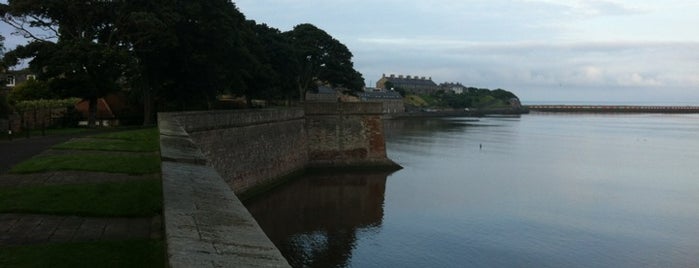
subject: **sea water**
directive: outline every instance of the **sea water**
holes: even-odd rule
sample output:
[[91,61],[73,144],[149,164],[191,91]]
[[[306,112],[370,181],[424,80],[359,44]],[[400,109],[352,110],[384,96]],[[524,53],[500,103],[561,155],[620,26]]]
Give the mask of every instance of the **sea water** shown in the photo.
[[629,114],[552,114],[534,113],[517,117],[449,118],[394,120],[385,121],[388,156],[405,168],[394,173],[354,173],[308,174],[247,203],[248,207],[265,231],[294,267],[699,267],[699,115]]

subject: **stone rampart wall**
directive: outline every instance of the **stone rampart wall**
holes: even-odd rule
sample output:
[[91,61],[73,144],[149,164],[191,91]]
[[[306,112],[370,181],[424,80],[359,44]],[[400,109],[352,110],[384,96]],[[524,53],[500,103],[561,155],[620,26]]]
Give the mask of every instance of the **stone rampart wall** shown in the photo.
[[388,159],[386,154],[382,120],[383,108],[382,103],[317,103],[306,105],[306,127],[308,135],[309,166],[314,167],[348,167],[355,168],[383,166],[388,167],[397,167],[397,165]]
[[208,265],[215,267],[262,266],[283,267],[289,266],[236,196],[266,185],[275,183],[280,178],[308,167],[380,167],[393,170],[401,168],[386,157],[381,118],[382,112],[382,103],[317,103],[308,105],[303,109],[271,109],[236,111],[219,111],[168,113],[159,114],[164,202],[164,214],[169,263],[173,267],[186,267]]
[[189,134],[205,155],[211,165],[217,169],[221,175],[237,195],[259,187],[275,183],[275,180],[301,170],[305,168],[308,161],[307,142],[302,109],[284,109],[282,110],[262,110],[208,113],[207,116],[184,116],[180,119],[188,124]]

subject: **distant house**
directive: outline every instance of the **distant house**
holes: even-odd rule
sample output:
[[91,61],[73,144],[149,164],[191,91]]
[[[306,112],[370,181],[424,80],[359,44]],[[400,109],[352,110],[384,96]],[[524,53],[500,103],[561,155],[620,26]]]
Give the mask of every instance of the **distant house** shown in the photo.
[[20,70],[8,70],[1,74],[0,73],[0,78],[5,82],[5,86],[9,89],[13,88],[18,85],[28,80],[36,79],[35,75],[27,69]]
[[467,88],[463,85],[462,84],[457,82],[458,83],[443,83],[439,85],[441,89],[445,91],[446,92],[451,92],[455,94],[462,94],[465,92],[467,92]]
[[[123,124],[122,119],[129,119],[127,117],[133,113],[127,103],[126,95],[122,92],[115,92],[97,100],[97,112],[96,114],[97,124],[101,126],[117,126]],[[89,100],[84,99],[75,104],[75,110],[82,115],[83,121],[78,122],[81,125],[87,125],[87,119],[89,116]]]
[[403,98],[398,92],[388,90],[386,91],[371,91],[359,93],[357,94],[361,102],[381,102],[383,105],[383,113],[387,114],[390,113],[400,113],[405,112],[405,108]]
[[391,85],[395,88],[401,88],[407,92],[421,94],[430,94],[434,93],[441,88],[434,82],[433,82],[431,77],[427,78],[423,76],[423,77],[407,75],[406,76],[402,75],[397,76],[392,73],[389,77],[383,74],[381,79],[377,81],[376,86],[377,88],[385,90],[391,90],[391,88],[387,88],[387,84]]

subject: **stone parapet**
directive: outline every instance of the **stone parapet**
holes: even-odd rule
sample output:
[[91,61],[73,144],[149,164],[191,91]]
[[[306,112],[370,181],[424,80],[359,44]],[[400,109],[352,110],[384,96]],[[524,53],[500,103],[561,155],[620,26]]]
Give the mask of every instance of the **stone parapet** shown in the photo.
[[383,115],[383,105],[380,103],[354,102],[339,102],[337,103],[307,103],[304,105],[305,115],[375,115]]
[[216,129],[229,128],[285,121],[296,119],[301,119],[305,116],[302,108],[289,108],[287,109],[264,109],[246,110],[224,111],[200,111],[172,113],[165,114],[176,117],[186,131],[190,133],[193,132],[204,131]]
[[168,262],[170,267],[290,267],[288,263],[261,229],[255,220],[214,168],[206,165],[206,159],[175,118],[166,114],[159,114],[159,121],[161,147],[163,190],[163,209]]

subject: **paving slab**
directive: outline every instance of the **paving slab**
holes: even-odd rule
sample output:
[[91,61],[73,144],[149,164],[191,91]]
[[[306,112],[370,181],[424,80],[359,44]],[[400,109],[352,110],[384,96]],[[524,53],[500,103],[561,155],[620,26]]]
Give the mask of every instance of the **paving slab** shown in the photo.
[[141,218],[103,218],[47,215],[41,214],[0,214],[0,227],[3,231],[0,235],[0,246],[7,246],[28,245],[44,243],[55,243],[101,241],[113,241],[133,239],[156,239],[162,237],[161,216]]

